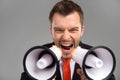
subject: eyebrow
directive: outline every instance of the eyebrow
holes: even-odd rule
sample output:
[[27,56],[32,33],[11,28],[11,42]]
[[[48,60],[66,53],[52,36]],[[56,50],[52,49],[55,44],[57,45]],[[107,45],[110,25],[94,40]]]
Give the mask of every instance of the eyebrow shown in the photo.
[[[80,28],[76,26],[74,27],[70,27],[70,29],[75,28],[73,29],[78,29]],[[58,26],[54,27],[54,29],[61,29],[61,27],[56,27]]]
[[79,27],[72,27],[69,29],[79,29]]
[[73,27],[71,28],[79,29],[79,27],[75,26],[77,27]]
[[62,29],[59,27],[54,27],[54,29]]

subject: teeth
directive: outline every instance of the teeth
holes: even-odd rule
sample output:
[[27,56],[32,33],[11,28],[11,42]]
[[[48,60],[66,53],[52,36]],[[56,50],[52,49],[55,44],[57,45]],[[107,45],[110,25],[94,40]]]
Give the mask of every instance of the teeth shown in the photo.
[[71,46],[71,44],[61,44],[64,46]]

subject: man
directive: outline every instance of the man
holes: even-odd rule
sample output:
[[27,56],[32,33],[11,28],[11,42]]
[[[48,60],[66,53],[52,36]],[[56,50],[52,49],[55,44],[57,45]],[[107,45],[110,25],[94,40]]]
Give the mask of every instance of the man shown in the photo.
[[[81,42],[81,37],[83,36],[84,30],[84,14],[80,6],[73,2],[74,1],[64,0],[66,1],[61,1],[56,4],[51,11],[49,16],[50,24],[50,28],[51,34],[53,38],[54,43],[49,43],[42,46],[44,46],[48,47],[48,48],[52,46],[52,45],[56,45],[58,47],[62,50],[62,57],[59,64],[59,69],[57,71],[55,78],[55,80],[88,80],[84,74],[82,70],[78,64],[74,61],[72,59],[72,52],[76,47],[81,46],[81,47],[87,49],[89,49],[93,46],[90,46]],[[28,75],[24,72],[21,77],[21,80],[31,80]],[[114,80],[114,76],[112,76],[109,80]],[[66,65],[66,66],[63,65],[67,64]]]

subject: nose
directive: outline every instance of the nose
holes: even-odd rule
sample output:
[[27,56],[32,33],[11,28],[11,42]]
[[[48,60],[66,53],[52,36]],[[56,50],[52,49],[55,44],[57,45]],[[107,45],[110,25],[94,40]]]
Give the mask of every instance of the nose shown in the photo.
[[69,40],[70,40],[71,36],[69,32],[70,31],[65,31],[63,34],[62,39],[66,41]]

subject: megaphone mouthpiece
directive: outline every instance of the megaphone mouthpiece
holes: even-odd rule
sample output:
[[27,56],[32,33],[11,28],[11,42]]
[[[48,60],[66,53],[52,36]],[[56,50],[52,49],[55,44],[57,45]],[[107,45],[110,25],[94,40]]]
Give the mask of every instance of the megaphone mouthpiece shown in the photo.
[[87,56],[89,57],[86,58],[85,66],[86,65],[93,68],[101,68],[103,65],[103,61],[95,56],[91,54]]
[[50,65],[52,64],[53,60],[53,58],[48,54],[46,54],[42,56],[37,62],[37,67],[40,69],[44,69]]

